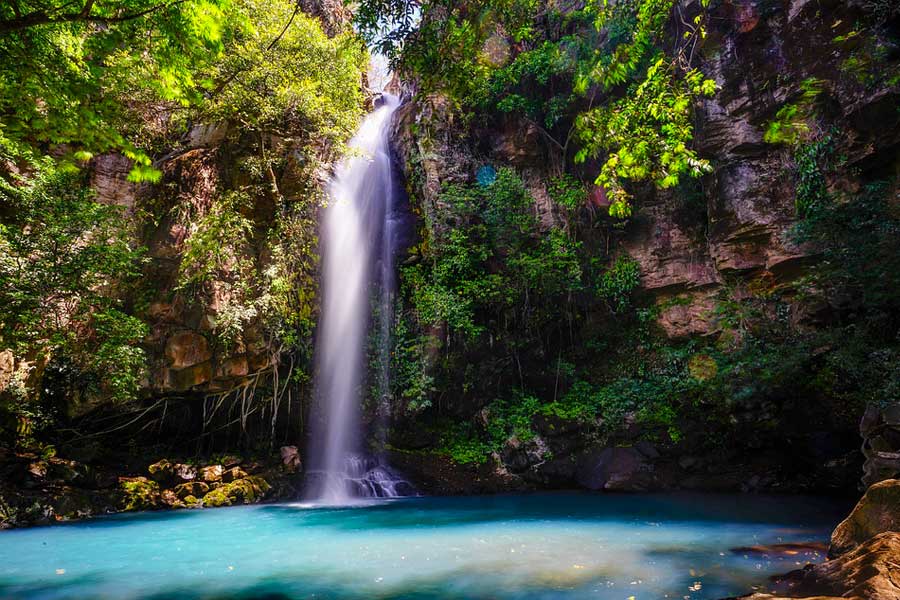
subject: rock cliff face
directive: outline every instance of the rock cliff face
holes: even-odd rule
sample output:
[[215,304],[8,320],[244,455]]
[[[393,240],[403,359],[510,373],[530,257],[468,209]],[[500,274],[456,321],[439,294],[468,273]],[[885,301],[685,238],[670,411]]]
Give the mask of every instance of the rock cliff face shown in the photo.
[[[476,125],[461,121],[445,97],[416,95],[397,112],[395,144],[410,185],[410,196],[426,240],[440,234],[441,217],[448,209],[441,197],[442,185],[473,181],[483,165],[513,166],[528,187],[542,228],[560,227],[579,231],[586,247],[612,255],[627,254],[640,264],[640,295],[653,310],[655,325],[673,344],[703,339],[725,348],[738,342],[743,329],[723,326],[732,315],[722,313],[727,303],[780,290],[808,275],[819,258],[817,247],[797,241],[793,233],[798,221],[796,161],[792,148],[766,137],[784,106],[796,106],[841,131],[835,154],[841,156],[841,170],[823,177],[828,190],[841,198],[875,179],[892,179],[900,168],[900,90],[896,75],[896,39],[879,39],[890,55],[882,71],[865,45],[845,41],[868,9],[856,3],[768,2],[739,1],[713,5],[709,37],[700,62],[703,72],[717,81],[718,93],[696,107],[695,143],[700,155],[710,160],[714,170],[690,190],[637,189],[636,212],[622,230],[607,220],[604,190],[592,188],[575,214],[563,212],[550,198],[548,183],[558,170],[539,131],[527,121],[507,116]],[[537,440],[517,443],[494,455],[498,486],[584,485],[593,489],[639,490],[673,486],[736,489],[850,486],[857,477],[856,427],[862,412],[846,416],[841,425],[811,415],[815,410],[797,398],[792,413],[781,413],[763,400],[736,418],[746,423],[747,438],[764,422],[769,438],[749,443],[755,450],[728,450],[721,461],[678,453],[648,456],[631,447],[642,437],[641,431],[601,446],[577,432],[561,436],[538,434]],[[863,425],[870,440],[865,450],[870,470],[890,476],[896,458],[887,444],[894,426],[870,416]],[[816,305],[788,292],[785,305],[792,327],[814,329],[845,307]],[[748,451],[761,463],[803,463],[800,472],[775,474],[765,466],[754,467],[747,462]],[[467,401],[455,397],[452,410],[475,415],[482,405],[459,409]],[[545,395],[556,398],[560,378],[558,370]],[[427,333],[447,349],[445,332]],[[701,438],[706,433],[700,425],[687,435]],[[589,310],[581,329],[589,328],[594,319]],[[440,357],[432,357],[430,364],[437,371]]]

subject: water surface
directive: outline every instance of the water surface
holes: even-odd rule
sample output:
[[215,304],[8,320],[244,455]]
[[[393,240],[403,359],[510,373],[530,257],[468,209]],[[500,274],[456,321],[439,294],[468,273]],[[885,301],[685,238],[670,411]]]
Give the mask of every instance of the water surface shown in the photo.
[[766,584],[767,576],[796,568],[808,559],[804,554],[777,557],[729,550],[737,546],[826,540],[844,508],[805,498],[756,496],[539,494],[515,496],[400,499],[341,509],[311,508],[294,505],[268,505],[207,510],[120,515],[60,526],[0,532],[0,598],[209,599],[438,599],[560,599],[593,598],[605,600],[712,599],[751,591],[754,585]]

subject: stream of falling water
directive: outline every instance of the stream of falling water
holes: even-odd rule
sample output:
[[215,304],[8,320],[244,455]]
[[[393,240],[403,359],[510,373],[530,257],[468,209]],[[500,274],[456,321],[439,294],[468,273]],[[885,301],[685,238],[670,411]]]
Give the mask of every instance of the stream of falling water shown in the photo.
[[396,192],[389,146],[391,119],[399,104],[399,98],[386,93],[381,96],[381,105],[368,115],[351,141],[349,155],[339,166],[329,189],[329,204],[325,210],[322,231],[322,304],[316,352],[316,404],[312,421],[305,495],[307,500],[324,505],[344,505],[362,497],[388,497],[402,495],[410,487],[377,458],[367,453],[363,447],[360,406],[366,381],[366,350],[371,323],[372,291],[377,290],[377,325],[378,355],[376,379],[380,389],[377,412],[380,418],[386,418],[390,341],[390,324],[393,311],[394,263],[397,241],[394,202]]

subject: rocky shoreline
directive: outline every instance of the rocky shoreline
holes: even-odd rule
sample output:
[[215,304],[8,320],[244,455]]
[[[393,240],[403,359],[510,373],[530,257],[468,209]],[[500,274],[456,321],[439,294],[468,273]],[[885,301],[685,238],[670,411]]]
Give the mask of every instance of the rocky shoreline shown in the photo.
[[873,484],[847,518],[834,529],[828,551],[829,560],[793,571],[772,581],[772,593],[756,593],[741,597],[740,600],[785,600],[789,598],[812,600],[846,599],[859,600],[897,600],[900,596],[900,479],[890,479]]
[[299,454],[295,446],[285,446],[275,455],[254,460],[225,455],[216,460],[198,461],[161,459],[149,465],[145,470],[119,473],[109,467],[97,466],[51,456],[43,457],[29,453],[0,456],[0,529],[67,522],[99,515],[130,511],[207,508],[293,499],[298,496],[301,479]]

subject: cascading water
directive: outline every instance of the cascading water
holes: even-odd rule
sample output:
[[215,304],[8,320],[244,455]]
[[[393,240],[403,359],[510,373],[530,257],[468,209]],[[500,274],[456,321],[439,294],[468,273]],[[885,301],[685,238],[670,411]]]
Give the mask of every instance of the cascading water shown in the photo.
[[365,358],[371,314],[371,291],[378,289],[378,416],[384,418],[389,364],[390,326],[394,285],[394,259],[397,241],[394,202],[396,194],[389,144],[390,121],[400,102],[397,97],[383,93],[380,106],[367,117],[350,143],[350,154],[339,166],[329,189],[329,205],[325,210],[322,232],[322,305],[316,354],[316,412],[312,424],[305,498],[321,504],[338,505],[350,503],[354,498],[399,496],[408,489],[408,485],[379,460],[364,453],[361,442],[360,406],[365,378]]

